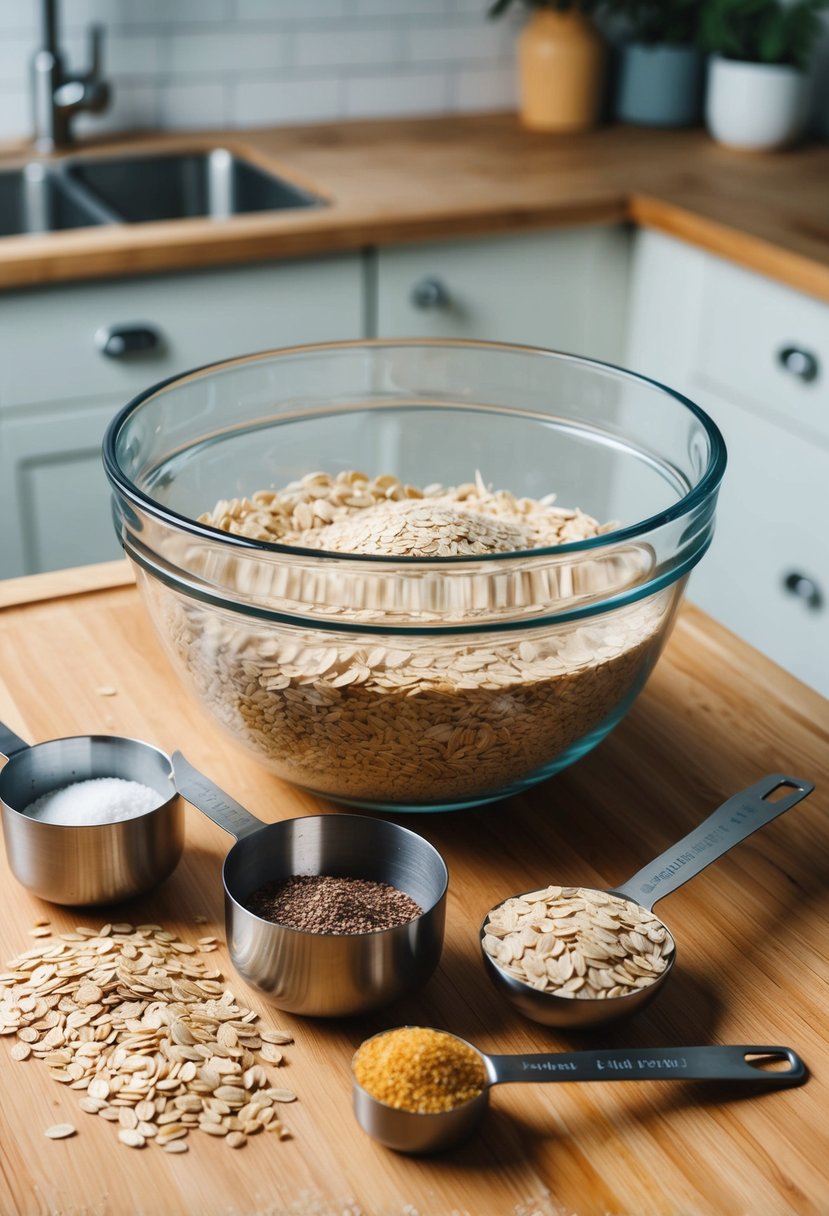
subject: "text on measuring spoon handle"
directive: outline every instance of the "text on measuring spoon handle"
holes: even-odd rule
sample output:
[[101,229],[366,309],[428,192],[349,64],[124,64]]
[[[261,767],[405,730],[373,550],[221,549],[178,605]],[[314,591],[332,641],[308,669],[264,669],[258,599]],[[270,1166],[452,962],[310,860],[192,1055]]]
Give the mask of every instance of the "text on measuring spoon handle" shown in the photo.
[[[794,806],[814,790],[814,784],[808,781],[780,774],[772,774],[730,798],[692,831],[639,871],[621,887],[614,888],[614,894],[636,901],[649,910],[660,899],[674,891],[751,834]],[[782,796],[771,798],[776,791]]]
[[[676,1047],[652,1049],[622,1049],[485,1057],[491,1083],[515,1082],[656,1080],[667,1079],[742,1081],[781,1086],[797,1084],[807,1077],[805,1065],[791,1048],[749,1045],[729,1046]],[[777,1066],[776,1071],[767,1071],[752,1064],[752,1058],[773,1061]]]
[[182,796],[219,826],[238,839],[263,827],[263,823],[191,765],[180,752],[174,752],[172,758],[176,786]]

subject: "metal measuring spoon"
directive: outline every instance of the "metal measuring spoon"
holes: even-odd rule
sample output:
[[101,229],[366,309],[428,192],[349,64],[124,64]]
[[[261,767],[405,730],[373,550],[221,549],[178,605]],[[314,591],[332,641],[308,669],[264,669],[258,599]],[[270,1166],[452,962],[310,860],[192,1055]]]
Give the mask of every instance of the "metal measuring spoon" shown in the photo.
[[[0,754],[8,759],[0,774],[0,806],[6,850],[11,871],[21,884],[46,901],[64,905],[99,905],[121,901],[150,890],[170,875],[181,857],[184,843],[184,809],[174,783],[171,758],[147,742],[120,736],[82,735],[30,745],[0,722]],[[158,792],[160,803],[155,809],[118,822],[66,825],[42,821],[25,813],[27,807],[44,793],[78,782],[111,776],[143,784]]]
[[[812,782],[780,774],[772,774],[730,798],[693,830],[640,870],[622,885],[602,892],[633,903],[650,912],[657,901],[670,894],[751,834],[793,807],[814,790]],[[670,937],[671,949],[664,957],[665,968],[649,985],[627,995],[602,998],[579,998],[536,989],[529,984],[509,974],[483,949],[485,927],[491,915],[507,901],[503,900],[487,914],[480,931],[481,950],[488,973],[498,989],[525,1016],[544,1025],[576,1029],[588,1028],[607,1024],[636,1012],[653,999],[671,974],[676,956],[672,935],[663,922],[658,922]],[[781,788],[790,791],[772,801],[772,795]],[[508,897],[513,899],[531,895],[530,891]]]
[[[558,1053],[487,1055],[457,1036],[452,1036],[479,1054],[487,1077],[481,1094],[452,1109],[436,1113],[422,1113],[394,1108],[373,1097],[353,1078],[353,1107],[358,1122],[367,1134],[388,1147],[404,1153],[423,1154],[450,1149],[471,1135],[483,1118],[488,1102],[489,1089],[496,1084],[514,1082],[677,1080],[731,1081],[773,1088],[799,1086],[808,1076],[806,1066],[792,1048],[754,1045],[598,1050]],[[785,1069],[770,1070],[763,1067],[765,1063],[785,1062]]]

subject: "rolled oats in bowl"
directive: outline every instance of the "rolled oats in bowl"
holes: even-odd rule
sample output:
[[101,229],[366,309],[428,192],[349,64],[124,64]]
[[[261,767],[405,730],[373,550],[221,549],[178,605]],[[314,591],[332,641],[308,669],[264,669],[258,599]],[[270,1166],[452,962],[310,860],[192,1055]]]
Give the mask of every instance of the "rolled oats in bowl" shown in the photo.
[[688,571],[708,545],[721,466],[717,435],[695,408],[626,373],[540,352],[473,344],[374,344],[288,351],[220,365],[151,391],[127,408],[111,427],[105,451],[121,534],[155,625],[179,675],[212,715],[280,777],[338,801],[380,809],[441,810],[499,799],[558,771],[592,749],[620,720],[645,682],[669,631]]

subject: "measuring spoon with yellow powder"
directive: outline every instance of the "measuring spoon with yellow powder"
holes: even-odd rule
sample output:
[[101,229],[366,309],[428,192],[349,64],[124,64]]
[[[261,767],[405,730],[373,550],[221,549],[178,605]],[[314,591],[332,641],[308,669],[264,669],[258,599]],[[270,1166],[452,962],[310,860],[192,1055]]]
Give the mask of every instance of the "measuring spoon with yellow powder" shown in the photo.
[[489,910],[480,931],[481,949],[488,973],[498,989],[525,1016],[544,1025],[584,1030],[609,1023],[643,1009],[667,981],[677,956],[674,939],[666,925],[651,912],[655,902],[672,893],[751,834],[796,805],[815,789],[810,781],[774,773],[728,799],[702,823],[618,887],[609,890],[554,886],[510,897]]
[[454,1034],[429,1028],[406,1026],[383,1032],[363,1042],[352,1060],[354,1113],[362,1129],[385,1146],[404,1153],[425,1154],[452,1148],[472,1134],[484,1116],[491,1086],[508,1082],[691,1080],[748,1083],[772,1089],[799,1085],[809,1076],[804,1063],[790,1047],[752,1045],[600,1050],[539,1054],[487,1055]]

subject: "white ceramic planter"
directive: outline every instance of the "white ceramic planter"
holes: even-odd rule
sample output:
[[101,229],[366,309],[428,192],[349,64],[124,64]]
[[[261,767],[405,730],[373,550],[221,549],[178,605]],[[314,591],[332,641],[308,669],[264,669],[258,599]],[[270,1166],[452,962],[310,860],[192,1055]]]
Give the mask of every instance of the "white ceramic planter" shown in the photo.
[[777,148],[792,143],[802,132],[806,117],[808,92],[806,75],[791,66],[750,63],[730,60],[713,56],[709,66],[705,113],[707,127],[712,137],[720,143],[735,148],[760,150]]

